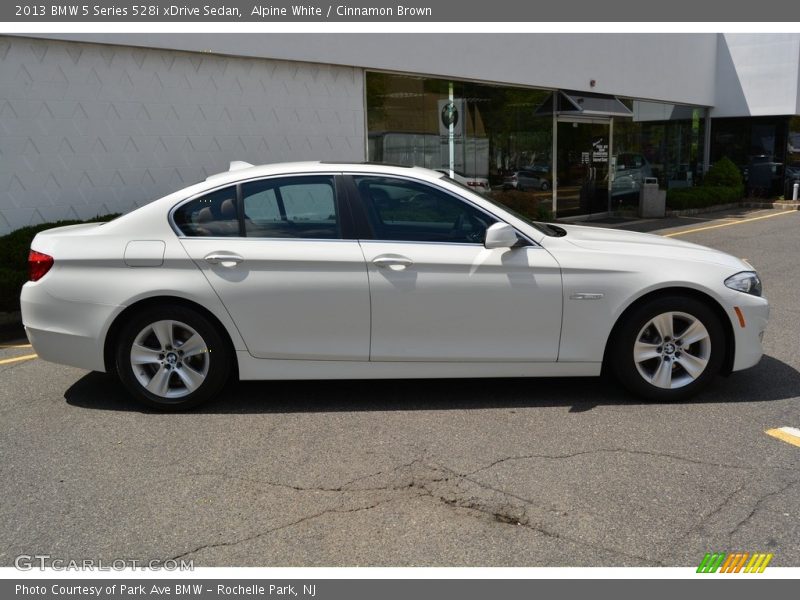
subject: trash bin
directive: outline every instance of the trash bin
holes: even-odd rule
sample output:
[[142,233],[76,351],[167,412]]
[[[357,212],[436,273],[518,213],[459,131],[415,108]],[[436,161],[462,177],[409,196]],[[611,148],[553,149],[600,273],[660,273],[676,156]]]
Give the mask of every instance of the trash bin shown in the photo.
[[651,177],[646,177],[640,191],[639,214],[639,218],[661,218],[665,216],[666,204],[666,191],[659,189],[657,178]]

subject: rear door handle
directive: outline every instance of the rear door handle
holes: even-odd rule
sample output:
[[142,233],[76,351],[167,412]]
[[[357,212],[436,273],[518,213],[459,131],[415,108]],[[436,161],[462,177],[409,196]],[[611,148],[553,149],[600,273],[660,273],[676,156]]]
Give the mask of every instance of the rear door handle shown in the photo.
[[407,257],[395,255],[383,255],[375,258],[372,262],[375,265],[380,268],[389,268],[393,270],[403,270],[409,266],[413,265],[413,261]]
[[215,252],[209,254],[204,257],[205,261],[211,264],[218,264],[224,267],[230,268],[235,266],[244,261],[243,257],[236,254],[230,253]]

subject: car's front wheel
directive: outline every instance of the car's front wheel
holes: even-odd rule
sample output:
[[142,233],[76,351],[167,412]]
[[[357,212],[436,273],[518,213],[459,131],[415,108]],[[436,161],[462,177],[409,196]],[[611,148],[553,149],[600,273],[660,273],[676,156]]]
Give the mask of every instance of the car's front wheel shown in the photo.
[[146,309],[132,317],[120,331],[116,351],[116,365],[120,379],[132,396],[148,406],[162,410],[182,410],[193,407],[211,398],[219,392],[227,380],[230,372],[230,352],[216,327],[203,315],[192,309],[176,306]]
[[637,395],[656,400],[679,400],[695,394],[708,384],[720,371],[723,361],[725,335],[721,320],[708,305],[694,298],[679,296],[670,296],[649,301],[633,310],[626,318],[610,341],[609,358],[615,374],[622,384]]

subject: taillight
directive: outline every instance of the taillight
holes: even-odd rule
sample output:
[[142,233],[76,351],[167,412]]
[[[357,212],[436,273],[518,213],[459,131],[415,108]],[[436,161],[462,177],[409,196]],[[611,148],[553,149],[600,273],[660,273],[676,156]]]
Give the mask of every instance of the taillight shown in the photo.
[[29,271],[29,277],[30,281],[37,281],[43,277],[50,269],[54,262],[53,257],[43,253],[38,252],[34,250],[30,250],[28,259]]

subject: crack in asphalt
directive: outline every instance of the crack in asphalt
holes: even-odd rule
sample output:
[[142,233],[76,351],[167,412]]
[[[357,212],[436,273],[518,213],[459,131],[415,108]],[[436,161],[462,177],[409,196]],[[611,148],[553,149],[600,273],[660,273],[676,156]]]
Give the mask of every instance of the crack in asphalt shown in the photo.
[[[565,535],[547,526],[541,519],[536,522],[529,512],[533,509],[565,516],[567,511],[538,506],[531,500],[473,479],[469,476],[440,465],[425,464],[420,458],[389,469],[358,477],[336,487],[316,486],[312,487],[292,485],[218,472],[198,472],[185,474],[192,476],[211,476],[245,481],[303,492],[322,492],[354,494],[368,492],[400,492],[419,491],[413,495],[418,498],[427,497],[446,506],[473,511],[492,518],[497,523],[521,527],[549,538],[565,541],[649,564],[658,565],[662,564],[658,559],[634,554]],[[323,510],[282,525],[245,537],[223,542],[205,544],[174,557],[173,560],[180,559],[205,549],[235,545],[265,536],[329,514],[366,511],[398,499],[390,498],[374,503],[345,510],[341,508]],[[490,491],[506,499],[518,500],[521,506],[507,501],[493,502],[473,496],[465,498],[461,485],[465,480],[481,489]],[[349,488],[356,482],[383,476],[399,476],[405,475],[407,479],[372,487]],[[442,490],[437,486],[451,484],[454,488]],[[421,466],[424,472],[414,472],[414,466]]]
[[[543,518],[535,519],[530,511],[534,510],[565,517],[569,512],[558,508],[539,506],[532,500],[475,479],[474,475],[485,472],[501,464],[511,461],[540,459],[547,460],[560,460],[601,453],[628,454],[662,458],[698,465],[747,471],[754,471],[757,467],[712,462],[668,453],[620,448],[599,448],[560,455],[532,454],[503,457],[467,473],[461,473],[439,464],[428,464],[420,458],[392,467],[357,477],[337,486],[304,486],[216,471],[204,471],[183,473],[187,476],[206,476],[237,480],[300,492],[316,492],[356,494],[370,492],[402,492],[417,491],[413,497],[431,499],[449,507],[473,511],[489,517],[498,523],[527,529],[538,534],[653,565],[665,565],[664,559],[634,554],[561,533],[546,524]],[[331,514],[342,514],[365,511],[398,500],[395,496],[366,505],[345,509],[341,507],[323,510],[249,536],[232,540],[201,545],[176,556],[173,560],[183,558],[206,549],[237,545]],[[704,523],[723,512],[747,486],[743,483],[727,495],[718,506],[703,516],[678,539],[684,539]],[[763,501],[788,489],[799,481],[792,481],[780,489],[761,496],[748,515],[731,530],[729,537],[735,534],[758,510]],[[483,490],[499,495],[503,500],[495,501],[470,495],[461,486],[465,481]],[[366,487],[351,487],[356,483],[381,477],[395,478],[385,484]],[[772,470],[787,470],[781,467],[771,467]]]
[[749,471],[768,469],[782,471],[794,471],[787,467],[781,467],[747,466],[736,464],[717,463],[669,453],[619,448],[596,448],[572,453],[557,455],[539,454],[517,455],[498,459],[487,465],[467,473],[468,477],[492,468],[498,465],[509,461],[535,459],[555,460],[568,459],[586,455],[603,453],[643,455],[671,459],[692,464]]
[[323,510],[288,523],[271,528],[245,537],[227,541],[204,544],[173,557],[170,560],[176,561],[187,557],[203,550],[215,548],[232,546],[257,539],[275,532],[292,527],[317,518],[333,513],[344,514],[370,510],[384,504],[396,500],[392,498],[367,505],[343,510],[340,508]]
[[733,536],[755,516],[763,502],[771,498],[781,494],[793,486],[799,484],[800,480],[794,480],[776,490],[763,494],[759,496],[748,515],[742,519],[729,531],[728,535],[729,543]]

